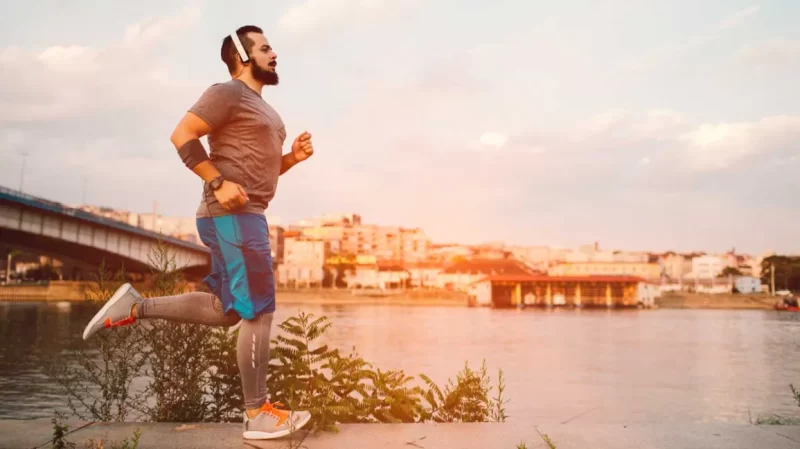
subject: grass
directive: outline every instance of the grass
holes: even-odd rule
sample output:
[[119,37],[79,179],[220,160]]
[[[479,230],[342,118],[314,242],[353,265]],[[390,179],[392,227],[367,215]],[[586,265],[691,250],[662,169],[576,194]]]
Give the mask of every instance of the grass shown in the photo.
[[[545,443],[547,445],[548,449],[557,449],[557,447],[546,433],[544,434],[538,431],[538,429],[537,428],[537,432]],[[517,445],[516,449],[528,449],[526,443],[522,442]]]
[[[788,417],[775,414],[770,414],[772,415],[760,416],[756,419],[755,425],[800,425],[800,418],[796,417]],[[799,408],[800,406],[800,392],[795,388],[793,384],[790,384],[789,386],[794,399]]]
[[[67,440],[66,438],[69,433],[70,426],[63,422],[66,416],[56,411],[54,418],[52,418],[53,430],[53,438],[51,441],[53,449],[75,449],[75,443]],[[134,432],[133,436],[130,440],[126,438],[121,441],[110,441],[103,439],[96,440],[90,439],[85,442],[84,449],[137,449],[141,436],[141,431],[137,428]]]

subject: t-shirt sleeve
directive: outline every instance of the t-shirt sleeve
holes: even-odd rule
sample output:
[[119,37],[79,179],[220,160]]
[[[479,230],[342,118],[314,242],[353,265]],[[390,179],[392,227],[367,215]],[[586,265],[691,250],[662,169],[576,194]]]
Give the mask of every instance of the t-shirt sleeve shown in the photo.
[[206,90],[197,101],[188,111],[193,113],[201,118],[208,123],[213,130],[214,130],[225,124],[232,116],[234,112],[234,106],[239,102],[241,91],[237,86],[226,83],[221,83],[213,85]]

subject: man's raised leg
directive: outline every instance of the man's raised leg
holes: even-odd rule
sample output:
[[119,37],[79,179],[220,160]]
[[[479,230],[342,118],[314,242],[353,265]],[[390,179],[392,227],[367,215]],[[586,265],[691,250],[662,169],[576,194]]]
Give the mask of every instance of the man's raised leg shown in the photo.
[[85,329],[83,335],[84,340],[103,329],[133,324],[137,319],[160,318],[176,322],[208,325],[215,326],[231,326],[239,322],[239,317],[234,312],[229,315],[224,314],[221,301],[214,294],[203,292],[194,292],[164,297],[144,298],[127,282],[119,288],[91,320]]

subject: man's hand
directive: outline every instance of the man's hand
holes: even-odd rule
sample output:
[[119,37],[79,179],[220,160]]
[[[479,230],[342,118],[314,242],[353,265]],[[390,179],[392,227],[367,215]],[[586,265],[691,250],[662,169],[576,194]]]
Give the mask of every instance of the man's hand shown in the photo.
[[307,132],[302,132],[294,141],[292,145],[292,154],[297,162],[301,162],[309,158],[313,153],[313,147],[311,139],[311,134]]
[[218,190],[214,191],[214,195],[218,201],[227,211],[237,207],[244,205],[249,199],[245,191],[242,186],[236,183],[226,180]]

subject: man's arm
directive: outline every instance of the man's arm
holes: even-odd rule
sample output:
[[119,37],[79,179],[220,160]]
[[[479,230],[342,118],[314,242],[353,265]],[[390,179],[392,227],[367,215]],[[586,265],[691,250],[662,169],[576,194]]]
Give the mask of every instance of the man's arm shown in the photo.
[[313,153],[313,146],[311,140],[311,134],[307,132],[304,132],[296,138],[292,144],[291,151],[283,156],[282,157],[280,174],[282,175],[295,165],[309,158]]
[[[187,112],[181,121],[177,125],[170,138],[172,143],[179,152],[191,170],[205,181],[209,182],[222,175],[208,158],[207,153],[198,140],[212,131],[209,124],[193,113]],[[247,195],[243,188],[236,183],[224,181],[221,188],[214,193],[221,205],[226,209],[246,204],[248,199]],[[183,157],[191,145],[199,156]]]
[[[203,120],[191,112],[187,112],[178,124],[170,137],[172,143],[178,151],[191,141],[196,139],[198,140],[211,132],[211,127]],[[214,167],[210,160],[206,160],[190,168],[194,173],[201,177],[205,182],[209,182],[222,174]]]
[[283,155],[282,157],[280,175],[282,175],[298,163],[298,162],[293,153],[289,151],[289,153]]

